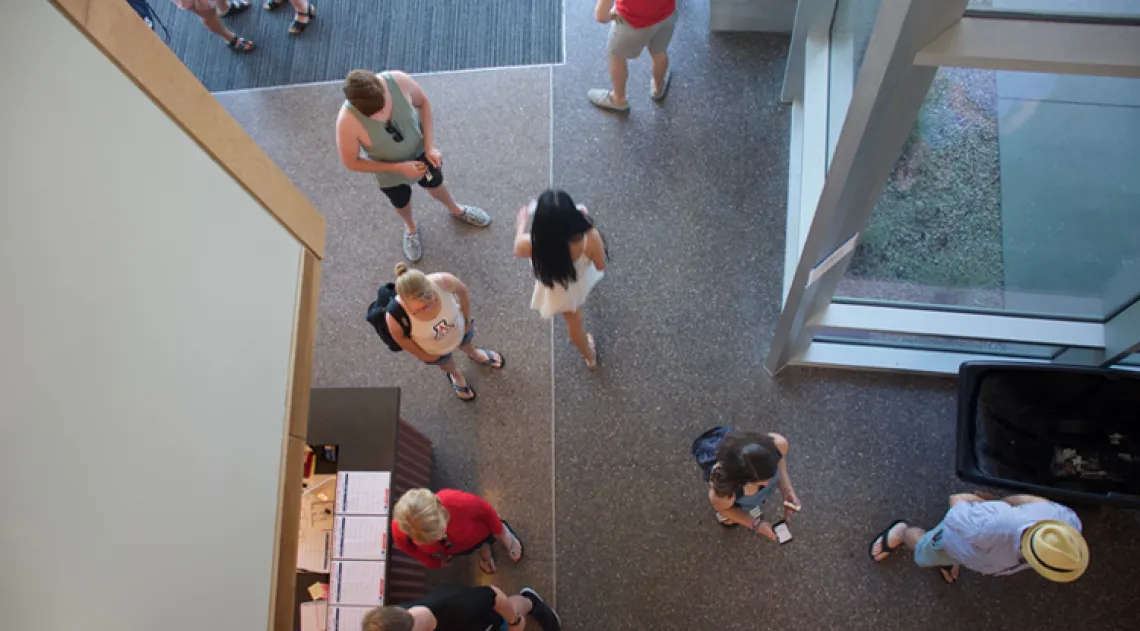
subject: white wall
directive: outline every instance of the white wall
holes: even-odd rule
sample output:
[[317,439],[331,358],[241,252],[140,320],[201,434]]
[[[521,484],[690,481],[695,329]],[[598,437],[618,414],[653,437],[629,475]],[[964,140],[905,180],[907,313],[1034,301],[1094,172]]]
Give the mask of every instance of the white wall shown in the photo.
[[276,498],[301,246],[45,0],[7,5],[0,26],[0,337],[0,628],[13,631],[260,631],[268,622]]

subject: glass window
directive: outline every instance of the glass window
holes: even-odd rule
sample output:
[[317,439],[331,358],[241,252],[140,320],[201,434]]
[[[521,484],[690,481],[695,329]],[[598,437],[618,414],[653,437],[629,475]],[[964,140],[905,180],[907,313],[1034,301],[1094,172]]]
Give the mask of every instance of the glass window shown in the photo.
[[874,26],[881,0],[837,0],[831,31],[831,52],[829,68],[829,89],[828,164],[848,108],[854,86],[866,52]]
[[976,11],[1013,12],[1055,16],[1061,17],[1065,16],[1132,17],[1140,16],[1140,0],[970,0],[966,10]]
[[1140,287],[1140,179],[1136,175],[1140,159],[1140,80],[940,68],[836,296],[878,301],[944,305],[974,310],[1102,321],[1120,308],[1122,282]]

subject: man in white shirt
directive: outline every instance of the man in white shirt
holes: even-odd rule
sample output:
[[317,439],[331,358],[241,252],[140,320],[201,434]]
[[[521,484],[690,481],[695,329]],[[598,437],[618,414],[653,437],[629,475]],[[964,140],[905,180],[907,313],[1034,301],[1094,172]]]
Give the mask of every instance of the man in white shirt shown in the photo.
[[914,527],[901,520],[892,524],[871,543],[870,554],[874,562],[881,561],[901,546],[914,551],[915,563],[923,567],[937,567],[948,584],[957,581],[960,565],[985,575],[1005,576],[1031,568],[1053,582],[1071,582],[1080,577],[1087,568],[1089,557],[1088,547],[1081,533],[1082,523],[1071,509],[1043,498],[1030,495],[1013,495],[1000,500],[981,492],[950,496],[950,508],[940,524],[928,531]]

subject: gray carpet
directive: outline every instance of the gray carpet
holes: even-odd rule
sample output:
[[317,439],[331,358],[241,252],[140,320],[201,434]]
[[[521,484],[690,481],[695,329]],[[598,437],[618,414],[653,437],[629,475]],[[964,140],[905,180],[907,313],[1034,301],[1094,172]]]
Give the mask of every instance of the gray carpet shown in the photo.
[[[223,19],[232,31],[255,42],[259,48],[245,55],[230,51],[217,36],[207,31],[195,14],[180,10],[169,0],[147,0],[169,32],[168,45],[210,91],[216,91],[286,85],[341,79],[351,68],[399,69],[414,73],[562,62],[562,0],[316,0],[317,18],[301,37],[290,36],[286,31],[294,13],[289,5],[270,12],[261,9],[259,0],[245,13]],[[160,25],[156,33],[166,35]]]

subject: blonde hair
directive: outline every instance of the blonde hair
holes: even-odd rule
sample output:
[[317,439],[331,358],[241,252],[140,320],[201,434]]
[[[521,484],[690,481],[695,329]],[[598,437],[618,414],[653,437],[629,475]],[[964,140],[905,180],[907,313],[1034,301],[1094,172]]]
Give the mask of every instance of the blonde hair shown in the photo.
[[408,267],[404,262],[398,262],[395,267],[395,274],[396,278],[395,285],[397,294],[402,298],[409,300],[425,301],[435,297],[435,289],[433,284],[421,270]]
[[393,517],[400,529],[416,543],[426,545],[442,539],[446,534],[449,518],[449,514],[437,496],[431,490],[419,488],[407,491],[397,502],[393,512]]
[[412,631],[414,627],[414,619],[408,611],[398,606],[385,606],[373,609],[366,614],[362,621],[362,631]]

